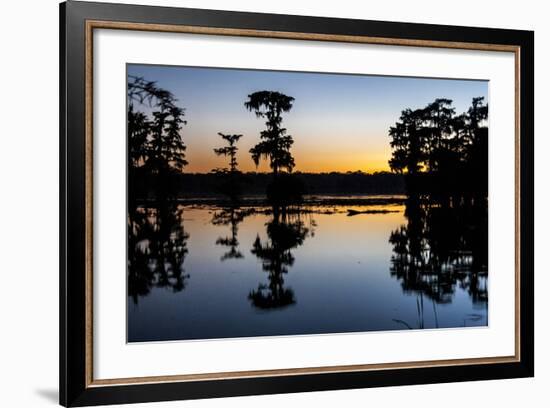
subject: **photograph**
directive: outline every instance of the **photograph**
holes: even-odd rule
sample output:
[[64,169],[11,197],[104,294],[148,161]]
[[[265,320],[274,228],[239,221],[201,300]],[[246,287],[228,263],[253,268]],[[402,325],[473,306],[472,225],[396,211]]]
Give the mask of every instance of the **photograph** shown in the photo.
[[127,221],[127,343],[410,330],[467,329],[489,326],[488,299],[488,174],[489,94],[487,80],[411,77],[356,74],[137,64],[126,64],[127,97]]
[[[14,65],[27,80],[7,82],[26,103],[6,102],[18,111],[8,141],[33,138],[41,144],[34,158],[21,161],[21,149],[11,149],[14,191],[5,202],[18,208],[39,207],[39,215],[18,217],[11,241],[28,257],[29,248],[57,258],[59,278],[54,287],[42,264],[34,268],[45,282],[35,288],[58,301],[50,322],[43,316],[47,302],[27,302],[38,295],[22,296],[29,314],[11,313],[25,330],[15,330],[17,343],[53,329],[49,345],[23,347],[32,360],[54,359],[59,373],[30,371],[58,383],[58,403],[67,407],[179,401],[256,406],[264,401],[307,399],[313,405],[329,406],[351,400],[387,403],[389,388],[396,403],[427,402],[414,394],[428,387],[438,405],[452,394],[473,395],[485,405],[522,404],[533,383],[546,384],[535,371],[535,291],[549,286],[535,280],[535,209],[535,156],[547,154],[544,146],[535,148],[535,36],[533,18],[514,11],[495,14],[493,8],[455,7],[453,14],[404,2],[380,15],[372,6],[329,9],[285,7],[278,3],[227,8],[209,5],[105,3],[78,0],[59,3],[59,26],[51,30],[60,56],[51,67],[59,80],[37,82],[58,88],[59,103],[40,104],[44,120],[32,120],[22,83],[28,83],[47,49],[19,54]],[[59,127],[59,144],[44,137],[43,125],[21,139],[22,123],[47,123],[46,118]],[[37,182],[49,166],[57,173],[58,188]],[[22,227],[21,220],[55,222],[59,227]],[[44,232],[38,246],[29,241],[29,231]],[[25,393],[9,389],[18,402]],[[30,30],[29,42],[43,40]],[[14,354],[15,372],[23,360]]]

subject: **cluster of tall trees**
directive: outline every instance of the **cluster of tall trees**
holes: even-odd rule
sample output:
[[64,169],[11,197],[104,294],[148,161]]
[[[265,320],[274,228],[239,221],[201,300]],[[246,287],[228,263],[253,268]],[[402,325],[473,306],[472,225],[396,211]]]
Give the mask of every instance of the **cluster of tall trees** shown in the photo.
[[[139,77],[129,76],[128,81],[128,130],[129,186],[130,192],[129,196],[134,198],[138,176],[146,174],[153,176],[155,180],[156,195],[162,197],[170,194],[173,190],[174,176],[181,172],[187,163],[185,156],[186,147],[181,134],[182,126],[187,123],[184,119],[185,110],[177,105],[177,101],[172,93],[157,86],[154,82]],[[135,102],[142,104],[148,104],[152,111],[150,116],[135,108]]]
[[405,214],[407,223],[391,233],[389,241],[393,248],[390,273],[401,282],[404,292],[418,295],[419,315],[419,326],[423,326],[423,300],[425,296],[435,304],[451,302],[457,285],[467,290],[475,304],[487,305],[488,239],[488,130],[487,126],[488,106],[482,97],[475,97],[467,111],[457,115],[451,99],[437,99],[423,108],[402,110],[399,120],[388,130],[391,139],[392,155],[389,164],[392,171],[405,176],[407,195]]
[[[139,296],[146,296],[153,287],[169,287],[176,291],[183,290],[189,275],[185,273],[183,265],[187,252],[188,235],[183,228],[182,209],[169,199],[176,197],[183,170],[188,163],[186,159],[186,147],[182,135],[182,129],[185,124],[185,110],[178,105],[176,99],[172,93],[141,77],[128,76],[128,171],[129,175],[128,228],[129,245],[128,264],[129,269],[128,292],[136,304]],[[294,98],[275,91],[261,91],[250,94],[244,104],[245,108],[260,118],[266,118],[265,128],[260,134],[260,141],[250,149],[251,158],[257,166],[262,159],[268,160],[273,174],[266,193],[278,204],[283,204],[289,195],[281,183],[286,182],[295,165],[294,159],[290,151],[293,140],[282,125],[283,113],[291,110]],[[285,211],[277,209],[274,213],[274,220],[267,226],[270,242],[264,244],[257,238],[251,252],[262,260],[264,269],[269,272],[269,285],[262,285],[248,295],[254,305],[267,308],[283,306],[295,302],[292,291],[284,288],[282,276],[294,261],[289,249],[301,244],[307,232],[300,221],[289,222]],[[227,225],[231,227],[230,236],[217,238],[216,244],[228,248],[220,260],[243,258],[237,237],[238,225],[251,211],[238,209],[238,199],[241,192],[242,174],[238,169],[237,144],[243,135],[218,133],[226,145],[214,149],[215,155],[228,157],[228,167],[213,170],[214,175],[219,177],[221,191],[230,198],[230,203],[212,218],[213,225]],[[154,206],[139,205],[136,199],[146,197],[152,193],[155,199]],[[148,113],[138,109],[137,105],[148,108]],[[290,187],[291,194],[297,193]]]
[[402,110],[400,119],[388,130],[391,140],[392,156],[388,163],[392,171],[406,175],[408,187],[411,191],[435,193],[462,193],[466,192],[482,194],[487,192],[488,172],[487,164],[488,150],[488,130],[487,126],[488,108],[483,97],[475,97],[466,113],[457,114],[450,99],[439,98],[423,108]]
[[[189,275],[185,273],[183,265],[188,251],[187,242],[189,235],[183,228],[182,211],[170,203],[169,199],[174,195],[179,175],[187,164],[185,155],[186,147],[181,134],[182,127],[186,124],[184,109],[178,106],[177,101],[172,93],[157,86],[155,82],[148,81],[140,77],[129,76],[127,89],[128,105],[127,110],[128,158],[128,293],[137,304],[139,296],[145,296],[155,287],[171,288],[175,292],[183,290]],[[138,206],[137,198],[146,196],[145,192],[152,189],[157,199],[155,207]],[[141,108],[148,107],[150,115],[138,109],[138,104]]]
[[[182,137],[182,128],[185,124],[185,109],[178,106],[177,101],[172,93],[141,77],[128,76],[128,144],[130,197],[146,196],[153,184],[156,198],[169,198],[177,193],[177,184],[186,164],[186,146]],[[265,128],[260,134],[260,141],[250,149],[251,158],[257,166],[262,159],[268,160],[273,176],[267,192],[272,199],[282,201],[300,194],[300,190],[296,182],[292,184],[288,176],[296,165],[290,150],[294,140],[282,125],[283,113],[288,112],[292,109],[294,98],[275,91],[264,90],[250,94],[244,104],[245,108],[254,113],[257,117],[266,119]],[[222,191],[234,201],[240,193],[240,173],[237,160],[238,142],[242,134],[227,134],[219,132],[218,135],[226,142],[225,146],[214,149],[215,155],[229,157],[229,168],[213,169],[214,173],[222,176]],[[149,105],[151,112],[147,114],[137,109],[136,104]]]

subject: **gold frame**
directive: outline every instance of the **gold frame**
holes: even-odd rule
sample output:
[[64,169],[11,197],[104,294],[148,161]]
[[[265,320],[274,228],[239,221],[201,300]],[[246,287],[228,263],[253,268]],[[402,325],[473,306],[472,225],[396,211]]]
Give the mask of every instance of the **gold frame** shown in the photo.
[[[86,200],[85,213],[86,220],[85,231],[85,265],[86,311],[85,327],[86,333],[85,360],[85,388],[103,386],[212,380],[328,373],[435,367],[479,364],[512,363],[521,361],[520,350],[520,188],[520,46],[510,45],[387,38],[378,37],[320,34],[293,32],[189,26],[94,20],[87,20],[85,31],[86,52],[85,56],[86,78],[85,92],[86,104],[85,121],[86,125],[85,140],[85,196]],[[106,379],[93,379],[93,372],[93,33],[93,29],[113,29],[139,31],[179,33],[230,36],[303,40],[388,45],[507,52],[513,52],[515,59],[515,245],[515,352],[513,356],[471,358],[388,363],[311,367],[211,373]]]

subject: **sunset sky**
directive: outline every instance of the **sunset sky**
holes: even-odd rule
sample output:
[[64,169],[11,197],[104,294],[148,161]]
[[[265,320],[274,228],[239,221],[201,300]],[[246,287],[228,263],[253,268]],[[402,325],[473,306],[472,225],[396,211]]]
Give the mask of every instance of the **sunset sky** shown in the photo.
[[[244,134],[238,144],[239,149],[238,158],[240,171],[270,171],[266,160],[256,169],[248,151],[259,141],[259,133],[265,127],[263,118],[258,118],[243,107],[248,95],[261,90],[278,91],[295,98],[293,109],[283,116],[283,125],[295,140],[291,151],[296,161],[295,171],[309,172],[350,171],[360,170],[366,172],[389,170],[387,162],[391,155],[388,130],[399,118],[401,110],[408,108],[420,108],[437,98],[453,99],[457,114],[466,111],[473,97],[480,96],[488,97],[488,81],[434,79],[292,72],[141,65],[128,64],[128,74],[157,82],[158,86],[171,91],[185,110],[187,123],[182,132],[187,148],[187,161],[186,172],[209,172],[214,168],[227,167],[227,159],[214,154],[212,149],[225,145],[217,133]],[[150,108],[143,106],[139,109],[148,112]]]

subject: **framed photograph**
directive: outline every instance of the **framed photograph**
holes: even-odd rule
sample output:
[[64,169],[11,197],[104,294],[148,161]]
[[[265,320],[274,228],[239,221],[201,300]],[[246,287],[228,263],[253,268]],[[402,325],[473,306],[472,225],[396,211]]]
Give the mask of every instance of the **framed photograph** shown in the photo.
[[60,211],[60,404],[76,406],[522,377],[534,375],[533,278],[533,155],[534,33],[526,31],[94,3],[71,1],[61,4]]

